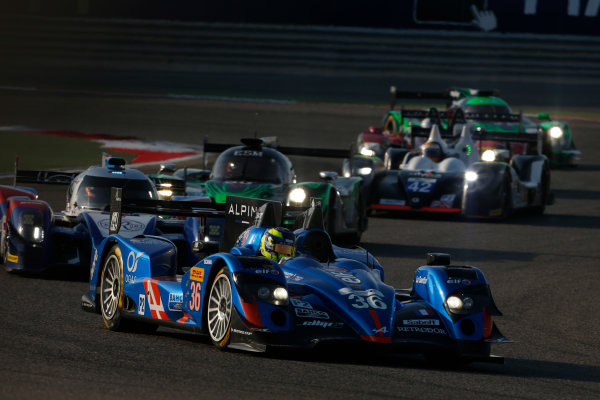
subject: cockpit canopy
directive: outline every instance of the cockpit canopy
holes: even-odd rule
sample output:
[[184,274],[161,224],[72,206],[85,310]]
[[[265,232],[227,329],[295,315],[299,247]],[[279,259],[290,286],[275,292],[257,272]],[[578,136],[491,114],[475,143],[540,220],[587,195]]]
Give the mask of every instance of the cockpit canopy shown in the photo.
[[262,147],[248,147],[238,146],[225,151],[218,157],[212,170],[210,179],[225,181],[256,182],[276,184],[292,184],[294,177],[294,171],[291,163],[289,159],[274,149]]

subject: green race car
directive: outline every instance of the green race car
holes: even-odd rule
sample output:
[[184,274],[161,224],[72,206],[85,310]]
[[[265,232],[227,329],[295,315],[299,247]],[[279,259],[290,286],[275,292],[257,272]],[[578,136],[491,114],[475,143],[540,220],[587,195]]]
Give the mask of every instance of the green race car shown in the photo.
[[[513,113],[508,103],[499,97],[497,91],[486,91],[464,88],[450,88],[444,94],[430,93],[399,92],[392,86],[392,106],[384,118],[384,123],[382,135],[386,136],[388,142],[391,146],[410,148],[410,132],[411,126],[429,127],[432,123],[437,123],[443,129],[459,128],[461,123],[472,123],[474,130],[489,130],[497,132],[537,134],[539,129],[542,133],[542,140],[541,147],[542,154],[546,155],[553,166],[574,166],[579,157],[580,153],[575,147],[570,129],[567,123],[552,120],[548,113],[539,113],[535,122],[519,113]],[[424,110],[394,109],[396,98],[439,99],[444,99],[448,101],[446,110],[438,112],[434,109]]]
[[[263,139],[248,138],[242,140],[243,145],[238,146],[226,144],[204,143],[204,153],[221,152],[211,169],[195,169],[183,168],[175,170],[173,166],[168,166],[172,173],[164,169],[160,175],[151,176],[157,184],[170,184],[181,189],[181,183],[185,183],[185,196],[171,196],[172,200],[190,200],[224,204],[227,196],[236,196],[279,201],[292,206],[307,206],[313,198],[322,204],[325,229],[334,241],[345,244],[359,242],[362,234],[367,229],[367,220],[363,189],[363,180],[359,177],[340,177],[336,172],[320,171],[320,181],[308,182],[296,182],[296,177],[292,162],[283,154],[323,157],[348,157],[348,151],[333,149],[318,149],[291,147],[282,147],[275,144],[267,145]],[[223,233],[222,220],[216,220],[207,222],[205,234],[207,240],[220,240]]]

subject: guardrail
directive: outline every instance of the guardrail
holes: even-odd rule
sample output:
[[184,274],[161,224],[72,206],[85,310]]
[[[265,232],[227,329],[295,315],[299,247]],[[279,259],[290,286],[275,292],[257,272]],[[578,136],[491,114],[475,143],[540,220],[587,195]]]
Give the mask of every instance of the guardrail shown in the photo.
[[302,68],[306,70],[325,70],[371,74],[421,72],[448,74],[461,73],[511,75],[547,79],[556,77],[594,79],[600,78],[600,38],[593,37],[469,32],[298,26],[250,25],[219,23],[199,23],[144,20],[87,19],[2,16],[0,20],[0,52],[3,60],[23,61],[52,59],[62,62],[77,62],[112,63],[133,62],[153,66],[167,65],[171,68],[202,66],[233,66],[242,65],[247,68]]

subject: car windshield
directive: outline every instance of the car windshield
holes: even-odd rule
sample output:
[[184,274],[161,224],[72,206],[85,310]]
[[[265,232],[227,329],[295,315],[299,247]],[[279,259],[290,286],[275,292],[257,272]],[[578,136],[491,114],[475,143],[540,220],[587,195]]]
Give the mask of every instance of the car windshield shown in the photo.
[[78,207],[83,207],[92,209],[103,210],[107,209],[110,205],[111,191],[111,187],[118,187],[123,188],[123,197],[126,199],[156,199],[155,190],[149,180],[138,180],[119,179],[90,176],[85,176],[78,188],[76,195],[75,201]]
[[511,114],[510,108],[504,105],[496,105],[489,104],[485,105],[467,105],[465,109],[465,113],[470,113],[491,114]]
[[276,159],[265,155],[257,156],[230,155],[222,154],[217,160],[212,171],[212,179],[228,181],[263,182],[267,183],[280,184],[285,180],[285,174],[282,167]]

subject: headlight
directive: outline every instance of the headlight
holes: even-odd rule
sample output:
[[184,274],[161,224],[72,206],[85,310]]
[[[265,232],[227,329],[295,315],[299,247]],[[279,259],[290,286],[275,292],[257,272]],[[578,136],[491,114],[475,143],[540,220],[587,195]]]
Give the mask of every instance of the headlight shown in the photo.
[[282,287],[277,287],[273,292],[273,298],[274,296],[275,300],[282,301],[287,301],[288,299],[288,293],[286,289]]
[[379,143],[363,143],[360,148],[359,151],[360,154],[369,157],[375,156],[377,151],[379,151],[380,147]]
[[40,243],[44,241],[43,220],[43,214],[38,210],[31,209],[22,212],[19,216],[17,228],[17,231],[20,236],[27,241],[36,243]]
[[496,157],[496,155],[494,151],[492,150],[485,150],[482,155],[481,158],[483,161],[487,162],[491,162],[495,161]]
[[165,198],[167,198],[172,197],[173,193],[172,190],[166,189],[162,189],[164,190],[159,190],[157,193],[161,196]]
[[469,182],[473,182],[477,180],[478,176],[478,175],[476,172],[472,171],[466,171],[465,174],[465,180]]
[[359,175],[368,175],[372,172],[372,168],[370,167],[363,167],[359,168],[358,171],[357,171]]
[[474,305],[474,301],[471,297],[467,297],[461,298],[457,296],[449,296],[446,300],[446,304],[451,313],[460,314],[468,313],[472,309]]
[[552,139],[559,139],[561,138],[563,134],[563,130],[558,126],[554,126],[549,129],[549,133]]
[[289,201],[295,203],[303,203],[307,196],[305,190],[302,188],[298,187],[291,190],[288,197]]

